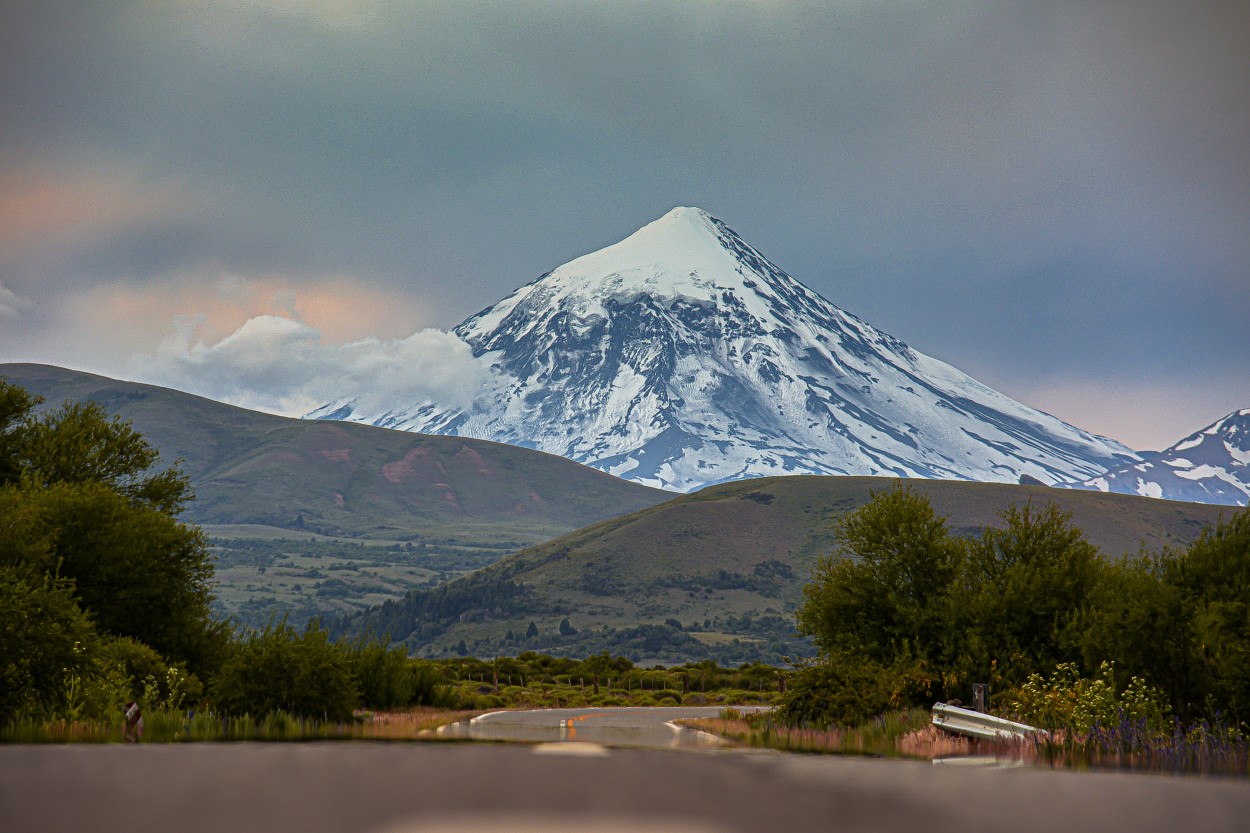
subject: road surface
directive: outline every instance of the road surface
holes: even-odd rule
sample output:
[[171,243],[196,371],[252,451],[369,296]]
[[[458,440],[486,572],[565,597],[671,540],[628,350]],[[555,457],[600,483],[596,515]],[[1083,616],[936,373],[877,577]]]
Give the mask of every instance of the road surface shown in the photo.
[[[470,831],[649,833],[740,833],[815,830],[943,833],[1093,831],[1244,831],[1250,828],[1250,785],[1246,781],[1009,769],[944,768],[913,762],[723,750],[685,751],[605,747],[581,738],[598,717],[574,722],[575,742],[516,744],[365,742],[0,746],[0,829],[6,833],[75,833],[116,830],[131,833],[345,833],[460,833]],[[501,729],[502,719],[478,721]]]
[[[486,714],[469,722],[447,727],[444,736],[489,741],[565,742],[595,743],[608,746],[662,749],[696,749],[722,746],[723,742],[715,736],[679,727],[674,721],[686,718],[715,717],[722,711],[721,707],[649,707],[645,708],[611,708],[545,709],[521,711],[503,711]],[[758,711],[762,707],[743,707],[741,711]]]

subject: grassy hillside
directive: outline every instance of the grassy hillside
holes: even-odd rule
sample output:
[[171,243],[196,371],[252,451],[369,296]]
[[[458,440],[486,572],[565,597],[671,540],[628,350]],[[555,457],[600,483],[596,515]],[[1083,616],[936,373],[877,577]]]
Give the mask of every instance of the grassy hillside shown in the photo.
[[0,364],[0,375],[46,398],[51,406],[67,400],[91,400],[131,421],[169,460],[181,458],[198,495],[186,514],[192,522],[222,526],[252,524],[341,536],[391,540],[450,539],[474,543],[533,542],[670,498],[671,494],[632,484],[553,455],[482,440],[423,435],[347,423],[298,420],[259,413],[171,390],[46,366]]
[[[422,435],[347,423],[298,420],[259,413],[171,390],[42,365],[0,364],[0,376],[46,398],[48,408],[69,400],[90,400],[127,419],[158,448],[168,463],[180,458],[197,494],[184,519],[205,526],[219,547],[222,609],[247,621],[262,621],[271,613],[289,608],[296,614],[329,613],[375,602],[497,560],[502,555],[612,516],[630,512],[670,498],[672,494],[626,482],[554,455],[476,439]],[[331,563],[339,566],[335,576],[317,576]]]
[[[608,648],[673,661],[709,655],[731,662],[760,658],[774,661],[801,648],[786,638],[792,630],[792,614],[817,557],[834,549],[830,520],[867,502],[873,490],[889,489],[891,479],[862,477],[790,477],[753,480],[717,486],[624,516],[601,522],[518,553],[446,587],[379,608],[351,622],[351,627],[387,631],[425,653],[438,656],[456,652],[462,639],[467,651],[484,655],[532,648],[580,653]],[[910,481],[959,534],[975,535],[1011,504],[1053,502],[1070,513],[1089,539],[1110,556],[1187,543],[1230,509],[1125,496],[1010,485],[939,481]],[[559,635],[559,624],[565,617],[578,633]],[[524,638],[532,621],[539,636]],[[638,631],[639,624],[661,629]]]

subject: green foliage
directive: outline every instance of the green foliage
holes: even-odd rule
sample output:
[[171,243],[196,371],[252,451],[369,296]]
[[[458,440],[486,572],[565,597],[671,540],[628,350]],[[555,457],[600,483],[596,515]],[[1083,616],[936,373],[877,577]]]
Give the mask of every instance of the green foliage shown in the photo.
[[313,624],[302,635],[282,621],[258,631],[252,631],[239,639],[220,670],[211,680],[210,696],[217,709],[230,716],[246,714],[257,716],[280,711],[303,717],[341,721],[350,719],[359,699],[348,652],[343,645],[330,641],[326,632]]
[[[1010,507],[975,539],[954,540],[923,497],[900,486],[841,518],[836,527],[845,557],[821,559],[798,614],[799,625],[822,650],[821,662],[801,674],[787,714],[802,720],[822,719],[820,699],[831,702],[871,700],[876,679],[894,706],[923,703],[927,697],[971,699],[971,682],[988,682],[995,691],[1018,689],[1018,706],[1049,721],[1107,720],[1122,709],[1128,717],[1156,719],[1167,708],[1183,720],[1221,715],[1238,722],[1250,715],[1250,509],[1241,510],[1201,535],[1187,550],[1107,561],[1055,505]],[[1039,669],[1058,667],[1060,677],[1050,683],[1036,676]],[[837,686],[868,685],[867,693],[837,693]],[[1090,682],[1080,682],[1090,669],[1100,669]]]
[[[38,417],[31,415],[34,399],[20,425],[8,433],[8,457],[16,460],[21,479],[36,486],[49,486],[53,484],[96,484],[107,487],[135,503],[172,515],[179,513],[190,496],[189,481],[177,466],[154,472],[160,454],[125,420],[108,416],[99,404],[88,402],[70,403]],[[0,386],[13,387],[7,383],[0,381]]]
[[147,505],[137,504],[109,487],[97,483],[78,484],[58,483],[24,493],[23,498],[39,518],[38,533],[55,542],[47,560],[55,559],[56,568],[75,581],[78,600],[103,633],[134,638],[171,657],[200,660],[210,614],[212,565],[202,533]]
[[1072,663],[1059,663],[1049,678],[1033,673],[1020,688],[1007,697],[1004,709],[1021,721],[1052,731],[1062,729],[1086,734],[1097,724],[1104,727],[1119,725],[1122,721],[1144,722],[1152,730],[1161,728],[1169,713],[1161,692],[1147,685],[1141,678],[1133,677],[1126,688],[1118,695],[1112,663],[1103,662],[1096,678],[1083,678],[1077,665]]
[[443,693],[441,676],[431,663],[409,659],[402,645],[390,646],[387,641],[362,639],[345,647],[350,670],[360,694],[360,706],[371,709],[386,709],[418,705],[444,705],[446,699]]
[[[228,635],[224,625],[209,621],[211,563],[202,533],[178,522],[176,517],[190,496],[186,479],[177,466],[159,470],[157,452],[125,421],[109,417],[94,403],[71,403],[38,416],[33,411],[39,399],[8,383],[0,380],[0,518],[0,566],[14,567],[26,575],[68,580],[74,603],[102,636],[132,637],[175,661],[185,661],[204,669],[211,665]],[[77,698],[94,675],[89,674],[65,685]],[[100,668],[94,676],[107,679],[112,672]],[[63,697],[67,708],[78,708]]]
[[25,567],[0,565],[0,726],[21,714],[42,715],[57,714],[69,704],[74,686],[81,688],[81,680],[93,674],[86,648],[95,638],[91,623],[74,601],[72,583]]
[[967,671],[986,680],[995,672],[999,682],[1018,683],[1033,669],[1051,667],[1060,662],[1080,660],[1082,636],[1089,623],[1092,604],[1106,567],[1096,548],[1084,540],[1080,530],[1071,525],[1071,517],[1051,504],[1040,510],[1029,504],[1009,508],[1002,514],[1003,527],[985,529],[979,540],[970,542],[964,579],[971,621],[971,666]]
[[780,701],[777,718],[787,723],[823,727],[857,725],[886,710],[891,705],[886,670],[874,661],[859,654],[843,652],[824,655],[820,661],[802,668],[794,675]]
[[23,464],[19,431],[27,421],[37,405],[44,401],[39,397],[33,396],[23,388],[0,379],[0,486],[17,482],[21,476]]
[[814,572],[814,581],[804,588],[804,602],[798,613],[799,631],[811,635],[822,652],[852,651],[887,666],[899,659],[931,656],[941,645],[953,586],[961,561],[961,546],[948,533],[944,519],[937,517],[928,501],[908,486],[896,485],[890,492],[876,493],[870,502],[858,510],[844,515],[835,525],[843,555],[821,557]]
[[1235,512],[1229,520],[1203,533],[1184,554],[1167,561],[1164,572],[1166,581],[1178,591],[1189,617],[1192,637],[1197,646],[1199,674],[1204,685],[1196,694],[1202,693],[1226,715],[1237,721],[1250,719],[1250,507]]
[[186,706],[194,706],[202,701],[204,693],[203,682],[194,674],[188,673],[184,663],[171,665],[157,652],[147,645],[128,637],[101,639],[95,650],[96,661],[104,669],[113,671],[117,677],[126,683],[121,703],[131,700],[139,701],[146,711],[159,705],[174,709]]
[[772,666],[746,664],[730,669],[707,660],[680,666],[641,668],[624,657],[601,653],[580,659],[527,651],[517,656],[486,660],[471,658],[434,660],[432,664],[457,690],[462,703],[477,704],[480,696],[495,696],[504,707],[569,707],[617,705],[644,706],[683,704],[704,705],[731,703],[773,702],[786,673]]
[[1205,684],[1198,638],[1193,626],[1193,607],[1182,590],[1168,577],[1174,574],[1177,554],[1168,552],[1161,556],[1141,553],[1110,564],[1084,636],[1084,668],[1095,668],[1103,660],[1114,660],[1118,687],[1126,686],[1133,675],[1139,675],[1160,689],[1174,713],[1184,719],[1192,718],[1203,705]]

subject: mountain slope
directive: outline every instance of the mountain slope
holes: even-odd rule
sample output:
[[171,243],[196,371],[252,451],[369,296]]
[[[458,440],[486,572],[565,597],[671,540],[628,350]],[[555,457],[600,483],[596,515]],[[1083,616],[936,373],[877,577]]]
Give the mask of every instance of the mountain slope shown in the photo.
[[1075,484],[1059,484],[1066,488],[1095,490],[1195,502],[1244,506],[1250,501],[1250,408],[1236,412],[1189,436],[1147,461],[1123,466]]
[[678,208],[617,244],[560,266],[462,323],[455,331],[495,372],[498,384],[469,409],[444,408],[432,402],[402,403],[383,413],[362,412],[355,401],[333,403],[310,415],[431,433],[482,437],[556,453],[640,483],[683,491],[734,479],[792,473],[881,475],[1016,482],[1023,473],[1047,483],[1082,478],[1139,458],[1128,449],[1015,402],[839,309],[772,264],[728,227],[699,209]]
[[128,420],[170,461],[181,458],[197,497],[184,516],[194,523],[231,526],[256,525],[368,539],[453,541],[457,543],[522,546],[670,498],[669,494],[625,482],[559,457],[477,439],[427,436],[342,423],[313,422],[257,413],[177,391],[42,365],[3,364],[0,376],[46,398],[49,406],[68,400],[92,400]]
[[[662,627],[669,619],[682,623],[650,657],[677,662],[709,655],[734,663],[760,657],[774,662],[797,649],[791,640],[794,611],[817,558],[835,549],[830,520],[867,503],[873,491],[888,490],[892,481],[879,477],[771,477],[718,485],[536,545],[438,589],[372,609],[349,621],[351,629],[390,633],[425,654],[453,654],[460,640],[479,655],[561,647],[574,655],[617,647],[613,641],[623,630]],[[999,522],[999,514],[1011,504],[1054,502],[1090,540],[1110,556],[1187,544],[1229,512],[1229,508],[1030,486],[928,480],[911,483],[959,535],[972,535]],[[561,640],[555,636],[564,617],[581,633]],[[520,638],[534,621],[540,635],[530,642]]]

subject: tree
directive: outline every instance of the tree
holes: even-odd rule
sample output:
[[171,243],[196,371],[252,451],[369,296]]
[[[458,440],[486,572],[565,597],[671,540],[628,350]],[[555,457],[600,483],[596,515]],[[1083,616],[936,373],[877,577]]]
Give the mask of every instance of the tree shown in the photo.
[[1203,687],[1215,707],[1238,722],[1250,716],[1250,507],[1246,507],[1211,529],[1204,531],[1183,555],[1170,559],[1165,565],[1165,581],[1180,593],[1190,613],[1199,667],[1204,678]]
[[1020,684],[1031,672],[1082,659],[1082,642],[1106,567],[1098,552],[1071,523],[1071,515],[1050,504],[1040,511],[1027,502],[1023,507],[1011,506],[1001,514],[1004,527],[985,529],[980,539],[969,544],[964,581],[972,620],[966,643],[972,673],[989,680],[993,671],[1007,684]]
[[864,722],[890,707],[888,675],[880,665],[857,654],[837,652],[822,657],[820,661],[802,668],[794,675],[779,704],[779,717],[791,724],[808,724],[824,727],[832,725],[853,726]]
[[1198,640],[1195,630],[1193,605],[1186,600],[1184,592],[1170,580],[1178,554],[1169,552],[1159,555],[1143,552],[1108,565],[1085,632],[1083,652],[1085,669],[1096,669],[1104,662],[1115,662],[1116,685],[1121,691],[1136,675],[1163,692],[1174,715],[1186,720],[1193,719],[1203,705],[1204,687]]
[[[27,414],[21,425],[9,434],[22,479],[37,486],[47,487],[56,484],[96,484],[108,487],[135,503],[172,516],[178,515],[191,495],[189,481],[176,464],[166,469],[154,470],[160,455],[128,422],[116,417],[110,418],[98,403],[67,403],[55,410],[38,417]],[[29,399],[31,409],[37,400]]]
[[302,635],[283,621],[250,633],[239,641],[210,684],[213,702],[223,714],[263,716],[280,710],[301,717],[348,721],[359,700],[359,692],[353,677],[348,650],[329,640],[326,631],[312,624]]
[[74,601],[72,583],[28,568],[0,564],[0,727],[20,713],[55,714],[66,704],[67,676],[86,677],[91,671],[86,647],[96,639],[91,623]]
[[210,638],[211,597],[212,561],[203,532],[147,505],[137,505],[105,485],[91,484],[56,484],[29,494],[30,503],[40,512],[43,530],[55,541],[50,557],[62,574],[75,579],[77,597],[103,633],[136,638],[168,657],[192,660],[202,666],[203,641]]
[[42,402],[41,398],[30,395],[25,389],[0,379],[0,486],[15,483],[20,477],[22,469],[21,455],[17,441],[18,430],[29,418],[36,406]]
[[40,401],[19,387],[0,380],[0,559],[0,563],[71,581],[76,602],[104,634],[139,639],[175,662],[184,660],[201,673],[214,665],[228,636],[227,625],[210,620],[212,560],[203,533],[176,520],[190,494],[188,482],[177,465],[160,469],[158,452],[126,421],[110,417],[95,403],[70,403],[38,416],[33,410]]
[[811,582],[803,588],[804,601],[798,612],[799,630],[812,637],[823,653],[853,652],[886,666],[900,660],[940,657],[952,589],[961,561],[961,544],[950,536],[943,518],[937,516],[928,500],[907,486],[896,484],[891,491],[874,493],[870,502],[834,523],[841,552],[819,559]]

